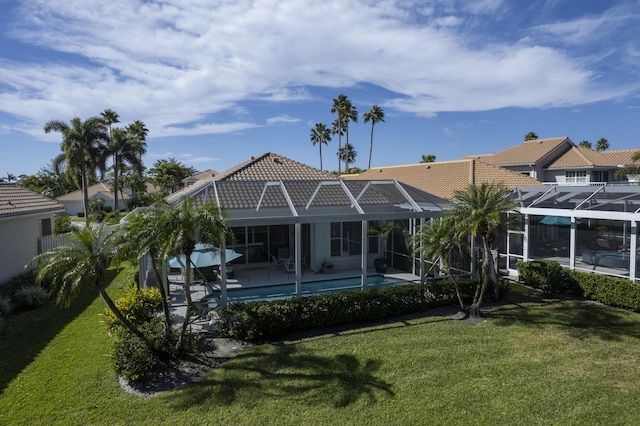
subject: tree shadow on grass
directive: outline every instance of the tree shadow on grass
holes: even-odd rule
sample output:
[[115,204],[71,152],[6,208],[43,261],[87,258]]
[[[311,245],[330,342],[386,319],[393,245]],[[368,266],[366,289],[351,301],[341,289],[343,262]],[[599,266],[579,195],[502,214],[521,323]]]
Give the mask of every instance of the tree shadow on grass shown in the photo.
[[224,365],[215,373],[203,381],[187,385],[179,391],[166,396],[168,402],[173,408],[182,410],[194,406],[215,406],[237,404],[252,406],[258,401],[273,399],[283,399],[303,405],[312,406],[323,405],[333,407],[344,407],[352,404],[362,398],[367,398],[371,404],[376,401],[376,395],[380,393],[393,396],[391,385],[376,376],[382,366],[381,362],[373,359],[362,360],[352,354],[340,354],[330,357],[319,356],[313,351],[296,344],[277,343],[258,347],[249,352],[240,354],[231,362]]
[[508,326],[516,324],[534,327],[541,327],[553,325],[562,327],[568,335],[580,339],[585,339],[593,337],[614,341],[626,337],[640,338],[640,315],[587,300],[531,300],[524,303],[518,303],[498,307],[490,312],[490,317],[497,326]]
[[[68,308],[59,308],[52,299],[44,307],[19,313],[9,318],[0,337],[0,357],[2,364],[0,371],[0,394],[4,392],[9,383],[23,371],[25,367],[29,365],[57,334],[83,312],[98,296],[98,291],[90,287],[85,287],[80,292],[77,297]],[[119,271],[115,270],[108,270],[106,279],[112,281]]]

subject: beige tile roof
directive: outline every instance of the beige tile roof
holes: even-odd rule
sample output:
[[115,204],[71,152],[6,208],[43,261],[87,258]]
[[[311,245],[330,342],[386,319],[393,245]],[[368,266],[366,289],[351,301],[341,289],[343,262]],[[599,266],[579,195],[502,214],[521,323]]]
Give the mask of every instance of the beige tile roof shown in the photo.
[[247,161],[223,172],[216,176],[216,181],[225,180],[257,181],[286,180],[335,180],[339,178],[334,175],[274,153],[267,152],[257,157],[253,157]]
[[521,144],[493,154],[470,156],[463,157],[463,159],[475,158],[489,164],[506,166],[508,165],[529,164],[533,164],[537,163],[562,144],[574,145],[568,137],[557,137],[555,138],[539,139],[535,140],[525,141]]
[[[90,185],[87,189],[88,195],[90,198],[98,194],[102,194],[110,198],[113,198],[113,193],[107,185],[103,183],[96,183],[98,184]],[[83,200],[83,195],[82,190],[78,190],[73,192],[66,194],[56,198],[56,200],[63,201],[72,201]],[[124,194],[124,199],[129,198],[128,194]]]
[[617,150],[609,151],[605,151],[601,153],[605,160],[607,165],[617,166],[620,165],[627,165],[632,164],[631,158],[636,152],[640,151],[640,148],[636,149]]
[[15,183],[4,183],[0,182],[0,219],[16,216],[38,213],[55,212],[63,211],[65,206],[53,200],[29,190]]
[[216,177],[215,176],[219,174],[218,172],[212,169],[207,169],[207,170],[200,172],[196,174],[183,179],[183,182],[193,182],[205,180],[208,181],[212,180]]
[[510,188],[518,186],[542,186],[540,182],[530,177],[496,166],[472,159],[460,160],[373,168],[358,175],[351,176],[345,175],[344,180],[357,179],[377,180],[394,179],[444,199],[450,199],[456,190],[462,190],[470,184],[491,183],[502,184]]
[[576,167],[614,167],[631,163],[631,157],[635,151],[639,151],[634,149],[628,150],[606,151],[602,152],[579,146],[573,147],[568,151],[558,158],[547,167],[550,169],[562,169]]

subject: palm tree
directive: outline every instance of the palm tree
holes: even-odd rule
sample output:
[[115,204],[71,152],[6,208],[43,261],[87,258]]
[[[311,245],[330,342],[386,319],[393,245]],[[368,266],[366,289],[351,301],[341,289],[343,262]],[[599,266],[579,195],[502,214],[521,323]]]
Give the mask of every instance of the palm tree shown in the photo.
[[93,175],[99,165],[98,160],[104,157],[103,154],[106,148],[105,144],[109,139],[103,119],[96,117],[91,117],[84,121],[75,116],[69,124],[58,120],[52,120],[45,124],[44,128],[45,134],[55,130],[62,133],[61,154],[54,160],[55,164],[66,164],[65,173],[68,180],[73,182],[82,189],[85,218],[87,225],[89,220],[88,215],[89,210],[87,175],[90,171]]
[[372,149],[373,143],[373,137],[375,124],[379,122],[385,122],[384,117],[385,115],[383,109],[378,106],[374,104],[371,109],[363,114],[364,122],[366,123],[371,121],[370,151],[369,154],[368,170],[371,168]]
[[579,146],[585,148],[592,149],[592,144],[591,142],[587,140],[584,140],[579,143]]
[[421,255],[425,260],[429,260],[434,263],[441,261],[444,270],[446,274],[453,283],[460,306],[465,311],[469,309],[462,298],[458,282],[452,270],[450,262],[450,255],[455,250],[461,251],[465,248],[460,230],[451,216],[446,216],[443,218],[434,218],[419,228],[417,233],[410,238],[409,242],[413,256]]
[[[207,202],[199,207],[195,207],[193,198],[184,198],[181,204],[177,207],[171,206],[161,216],[159,222],[156,226],[163,228],[165,244],[160,252],[175,255],[182,255],[186,259],[190,259],[197,243],[202,243],[224,249],[221,244],[223,234],[226,241],[233,241],[233,234],[224,221],[219,207],[214,202]],[[190,286],[191,282],[191,262],[186,262],[184,287],[187,304],[187,311],[175,348],[180,349],[192,315],[195,309],[191,296]]]
[[101,297],[122,325],[146,343],[148,342],[144,335],[122,313],[106,291],[107,283],[105,277],[107,271],[116,255],[116,247],[109,236],[104,235],[102,226],[96,229],[85,227],[81,230],[71,234],[68,238],[68,242],[36,256],[29,262],[28,266],[37,266],[36,279],[38,283],[45,281],[50,281],[50,291],[56,296],[56,302],[59,306],[68,307],[84,286],[92,286],[97,289]]
[[605,138],[600,138],[596,143],[596,147],[595,149],[600,152],[607,150],[609,148],[609,144],[607,139]]
[[320,170],[324,169],[323,168],[322,161],[322,144],[327,145],[331,138],[331,133],[324,123],[316,123],[315,128],[311,128],[310,138],[314,147],[317,143],[319,145],[320,157]]
[[118,230],[117,239],[119,255],[125,258],[135,258],[138,262],[148,254],[150,259],[153,273],[162,297],[162,305],[165,319],[165,332],[169,335],[172,329],[172,324],[170,310],[170,304],[168,291],[163,284],[160,266],[165,264],[167,259],[167,253],[161,250],[166,246],[167,230],[161,223],[162,216],[170,207],[167,203],[161,202],[148,209],[129,214],[125,222]]
[[[469,307],[469,314],[474,317],[480,316],[480,307],[483,303],[486,291],[491,281],[491,247],[497,232],[506,229],[507,221],[507,213],[515,208],[516,204],[509,196],[512,191],[507,188],[494,184],[483,183],[479,185],[470,185],[464,190],[456,191],[451,201],[452,209],[450,213],[462,235],[481,236],[484,252],[482,267],[482,283],[477,287],[472,303]],[[498,283],[492,283],[495,287]]]
[[338,154],[339,159],[345,162],[345,168],[344,172],[349,174],[349,169],[348,167],[349,163],[354,163],[357,156],[357,152],[353,148],[353,147],[350,143],[346,143],[340,150]]
[[157,160],[149,171],[155,185],[159,186],[164,194],[167,195],[176,191],[180,186],[185,178],[193,175],[197,172],[194,168],[186,166],[172,157],[170,158]]
[[[331,134],[335,135],[339,135],[338,136],[339,145],[338,152],[340,151],[342,147],[341,140],[342,136],[344,136],[344,126],[341,121],[340,118],[336,118],[332,124]],[[341,172],[341,161],[339,157],[338,158],[338,176]]]
[[428,155],[422,154],[421,159],[421,163],[424,163],[435,162],[436,158],[436,156],[434,155]]
[[538,135],[535,132],[531,131],[532,132],[528,132],[524,137],[524,139],[525,141],[536,140],[538,139]]
[[110,152],[113,156],[114,184],[114,211],[117,216],[118,208],[118,200],[119,178],[122,173],[124,165],[128,163],[136,172],[141,173],[143,168],[140,158],[146,151],[146,144],[144,135],[140,135],[134,130],[128,128],[116,128],[112,129],[111,136]]

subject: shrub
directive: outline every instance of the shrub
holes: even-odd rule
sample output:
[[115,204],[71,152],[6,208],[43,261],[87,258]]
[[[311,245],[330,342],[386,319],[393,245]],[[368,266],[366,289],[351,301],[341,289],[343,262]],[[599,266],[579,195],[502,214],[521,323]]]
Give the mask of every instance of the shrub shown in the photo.
[[64,214],[60,214],[55,217],[54,229],[56,234],[59,234],[73,232],[75,228],[72,223],[70,215]]
[[[156,313],[162,308],[162,298],[159,290],[154,287],[150,287],[142,289],[136,286],[130,286],[128,292],[115,301],[116,305],[127,319],[135,325],[141,325],[149,321],[154,318]],[[116,317],[110,309],[106,308],[104,312],[105,319],[105,323],[108,329],[112,331],[119,327],[120,324]]]
[[7,316],[8,316],[12,313],[14,308],[11,297],[8,295],[0,295],[0,317]]
[[36,285],[26,285],[15,292],[15,299],[18,306],[24,309],[34,309],[45,305],[49,299],[49,293],[43,288]]
[[545,260],[533,260],[535,261],[523,262],[518,263],[518,271],[520,280],[526,285],[542,290],[543,294],[547,296],[557,294],[565,289],[567,281],[570,281],[570,276],[557,261]]
[[[231,304],[228,308],[219,311],[219,330],[226,335],[244,340],[257,341],[268,339],[290,332],[334,326],[359,321],[375,320],[410,313],[424,311],[430,308],[458,302],[453,284],[447,280],[433,283],[406,285],[381,289],[345,292],[294,299]],[[460,287],[464,298],[469,300],[478,280],[461,280]]]
[[572,271],[571,275],[577,281],[584,296],[601,302],[608,305],[620,307],[640,312],[640,284],[627,279],[578,271]]
[[[158,369],[164,362],[148,347],[146,343],[123,327],[117,327],[113,330],[114,342],[112,357],[115,371],[118,375],[126,379],[134,382],[140,380],[146,375]],[[162,321],[158,317],[143,324],[139,325],[139,329],[156,350],[166,351],[173,346],[170,340],[170,336],[166,335]]]

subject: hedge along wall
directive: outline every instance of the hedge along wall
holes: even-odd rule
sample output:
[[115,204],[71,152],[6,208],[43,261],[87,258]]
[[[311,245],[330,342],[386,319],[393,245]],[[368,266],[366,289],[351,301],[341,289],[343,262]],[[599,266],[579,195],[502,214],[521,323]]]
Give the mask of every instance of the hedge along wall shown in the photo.
[[[458,303],[452,282],[445,281],[426,284],[411,284],[381,289],[374,289],[283,300],[243,303],[236,303],[220,311],[220,329],[223,334],[243,340],[252,341],[261,341],[292,332],[313,329],[318,329],[360,321],[375,320],[410,313],[423,311],[435,307]],[[461,289],[466,298],[471,298],[478,280],[463,280],[460,284]]]

